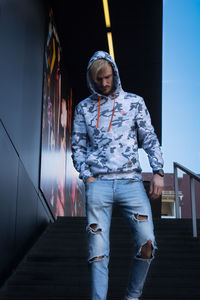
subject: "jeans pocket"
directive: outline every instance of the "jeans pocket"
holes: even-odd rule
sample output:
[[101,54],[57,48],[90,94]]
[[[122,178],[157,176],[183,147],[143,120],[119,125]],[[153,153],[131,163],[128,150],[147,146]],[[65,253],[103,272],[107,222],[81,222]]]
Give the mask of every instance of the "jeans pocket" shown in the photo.
[[86,182],[86,185],[94,184],[97,180],[89,182]]

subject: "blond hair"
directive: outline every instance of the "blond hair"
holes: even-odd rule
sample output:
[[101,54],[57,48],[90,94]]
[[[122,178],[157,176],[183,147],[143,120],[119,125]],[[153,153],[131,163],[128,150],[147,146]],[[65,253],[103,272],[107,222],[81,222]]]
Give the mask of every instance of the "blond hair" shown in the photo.
[[95,82],[97,78],[97,73],[98,75],[99,71],[104,71],[108,65],[111,65],[107,60],[103,59],[98,59],[94,61],[91,66],[89,70],[89,76],[90,80]]

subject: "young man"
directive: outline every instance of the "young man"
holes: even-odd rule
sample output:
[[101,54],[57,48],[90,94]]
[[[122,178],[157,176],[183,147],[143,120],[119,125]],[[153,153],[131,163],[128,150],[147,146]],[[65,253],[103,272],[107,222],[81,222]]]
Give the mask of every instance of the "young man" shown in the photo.
[[153,172],[152,180],[150,186],[150,193],[152,198],[160,197],[163,186],[163,160],[158,140],[153,129],[148,111],[143,100],[140,96],[123,91],[121,85],[117,66],[108,53],[101,51],[97,51],[88,63],[87,76],[88,87],[93,94],[78,104],[75,111],[74,124],[72,140],[72,156],[75,167],[80,174],[80,178],[85,182],[86,192],[86,209],[88,224],[87,228],[89,243],[89,263],[91,276],[92,294],[92,300],[105,300],[107,295],[108,283],[109,239],[109,234],[113,203],[117,203],[130,226],[134,236],[135,246],[130,276],[125,300],[134,300],[140,297],[148,270],[156,248],[150,204],[143,186],[141,171],[138,154],[137,134],[144,149],[147,153]]

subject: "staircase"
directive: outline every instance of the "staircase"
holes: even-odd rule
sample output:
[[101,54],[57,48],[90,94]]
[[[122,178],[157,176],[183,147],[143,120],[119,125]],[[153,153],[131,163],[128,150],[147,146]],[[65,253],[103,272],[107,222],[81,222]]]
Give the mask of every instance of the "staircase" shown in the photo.
[[[85,228],[87,220],[83,217],[64,217],[58,219],[54,224],[50,224],[47,229],[21,263],[13,274],[0,291],[0,299],[41,300],[90,300],[89,278],[87,266],[87,242]],[[166,300],[185,299],[189,300],[200,299],[200,240],[192,238],[192,227],[191,220],[185,219],[163,219],[154,221],[159,250],[156,255],[156,259],[152,263],[145,285],[142,299],[146,300],[161,299]],[[132,244],[130,232],[124,220],[120,217],[113,217],[111,229],[111,244],[110,277],[109,285],[108,300],[122,300],[125,292],[132,249]],[[200,234],[200,223],[198,220],[198,231]]]

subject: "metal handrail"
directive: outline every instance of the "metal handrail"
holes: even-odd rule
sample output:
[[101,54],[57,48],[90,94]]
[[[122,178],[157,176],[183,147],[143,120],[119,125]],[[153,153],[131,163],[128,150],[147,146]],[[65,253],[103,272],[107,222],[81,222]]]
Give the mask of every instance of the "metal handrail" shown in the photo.
[[176,216],[177,218],[181,218],[179,201],[178,194],[178,169],[182,170],[184,172],[190,176],[190,189],[191,193],[192,209],[192,215],[193,233],[193,237],[197,238],[197,224],[196,209],[195,190],[195,180],[199,182],[200,182],[200,176],[191,171],[185,167],[176,162],[174,162],[174,179],[175,193],[176,211]]

